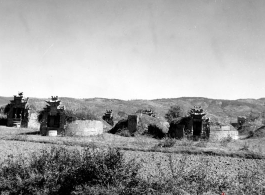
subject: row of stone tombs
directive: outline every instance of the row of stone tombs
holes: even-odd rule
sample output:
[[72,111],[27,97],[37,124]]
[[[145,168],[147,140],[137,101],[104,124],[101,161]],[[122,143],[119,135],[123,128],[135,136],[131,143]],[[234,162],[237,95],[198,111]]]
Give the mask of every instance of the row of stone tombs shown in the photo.
[[[186,134],[190,133],[194,136],[200,136],[209,137],[210,129],[209,124],[209,120],[204,118],[205,114],[200,107],[196,107],[192,110],[191,117],[185,117],[178,120],[174,120],[171,122],[168,134],[172,137],[178,138],[182,138]],[[46,135],[49,130],[57,130],[59,134],[63,132],[65,128],[66,119],[65,112],[65,107],[61,105],[61,101],[58,99],[58,95],[53,97],[47,101],[47,105],[42,111],[38,117],[40,117],[40,131],[42,135]],[[30,122],[29,111],[28,98],[23,98],[23,93],[19,93],[19,96],[14,96],[14,100],[11,100],[8,105],[7,120],[7,126],[28,127],[33,124]],[[138,119],[137,115],[128,115],[128,128],[131,133],[134,133],[137,129]],[[102,118],[113,126],[113,121],[112,110],[107,110],[107,111]],[[192,132],[187,132],[188,128]]]
[[[25,128],[30,127],[34,127],[39,126],[40,130],[42,134],[46,134],[48,130],[52,129],[56,129],[59,133],[64,130],[65,126],[65,108],[62,104],[61,106],[61,102],[58,98],[58,96],[52,97],[50,100],[46,101],[47,104],[45,108],[41,111],[39,115],[33,114],[30,115],[30,108],[28,102],[29,98],[25,98],[23,97],[23,93],[19,93],[17,97],[15,94],[13,101],[12,99],[9,104],[6,106],[7,122],[7,126],[23,127]],[[38,117],[39,117],[38,121],[41,123],[36,125],[37,121],[36,123]]]

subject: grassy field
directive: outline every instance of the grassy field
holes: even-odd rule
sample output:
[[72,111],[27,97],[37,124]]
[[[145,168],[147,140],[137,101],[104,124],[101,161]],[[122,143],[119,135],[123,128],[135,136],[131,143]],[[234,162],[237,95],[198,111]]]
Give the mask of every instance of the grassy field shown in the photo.
[[93,146],[100,147],[112,147],[121,149],[126,150],[147,151],[154,152],[156,151],[161,152],[178,153],[209,154],[220,156],[242,157],[248,158],[249,155],[252,159],[254,154],[259,158],[263,158],[263,155],[265,155],[264,138],[260,139],[234,140],[226,140],[226,139],[219,141],[214,140],[204,141],[193,141],[185,139],[179,140],[174,140],[174,146],[168,147],[161,147],[167,140],[163,139],[159,140],[152,138],[143,136],[133,137],[125,137],[117,135],[106,133],[97,136],[83,137],[56,137],[40,136],[38,131],[32,129],[22,128],[15,128],[0,126],[0,140],[8,140],[19,141],[55,144],[71,146],[76,146],[89,147]]
[[[120,149],[124,156],[126,161],[134,159],[141,165],[138,176],[148,182],[166,182],[171,179],[176,179],[182,174],[189,175],[197,171],[203,171],[204,178],[216,181],[222,180],[231,181],[235,180],[240,174],[247,175],[254,175],[259,176],[258,182],[264,186],[265,180],[265,176],[264,139],[235,140],[209,141],[198,141],[194,142],[189,140],[173,140],[173,144],[168,147],[164,147],[170,141],[165,139],[161,140],[145,137],[123,137],[106,133],[100,136],[88,137],[56,137],[40,136],[35,130],[29,129],[19,129],[0,126],[0,148],[1,162],[10,157],[17,158],[29,158],[32,153],[40,151],[44,149],[48,150],[55,146],[61,146],[75,150],[80,150],[85,147],[92,148],[116,148]],[[217,194],[212,192],[211,194]]]

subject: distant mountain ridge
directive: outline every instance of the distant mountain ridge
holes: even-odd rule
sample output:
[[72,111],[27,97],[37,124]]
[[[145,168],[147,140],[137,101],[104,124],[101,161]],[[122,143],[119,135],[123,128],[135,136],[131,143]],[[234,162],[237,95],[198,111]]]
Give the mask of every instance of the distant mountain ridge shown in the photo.
[[[72,109],[79,109],[88,110],[95,114],[97,117],[101,118],[107,109],[112,109],[114,116],[114,120],[117,121],[129,114],[133,114],[137,111],[141,109],[152,109],[156,113],[157,117],[163,119],[170,106],[177,105],[181,106],[186,113],[191,107],[192,109],[195,105],[197,106],[201,106],[206,112],[208,116],[212,119],[226,124],[240,116],[247,116],[250,114],[259,115],[261,118],[265,113],[265,98],[255,99],[242,99],[234,100],[212,99],[201,97],[188,97],[172,98],[168,98],[149,100],[121,100],[117,99],[97,98],[78,99],[74,98],[64,97],[60,97],[61,103],[67,107],[65,108]],[[30,98],[28,103],[34,106],[37,110],[41,110],[46,104],[44,98]],[[0,97],[0,106],[7,104],[13,97]]]

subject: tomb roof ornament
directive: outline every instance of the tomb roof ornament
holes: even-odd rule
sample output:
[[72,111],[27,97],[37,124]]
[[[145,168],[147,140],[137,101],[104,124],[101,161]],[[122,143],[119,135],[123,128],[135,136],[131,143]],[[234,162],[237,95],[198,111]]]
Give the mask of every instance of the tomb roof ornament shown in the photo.
[[61,105],[61,100],[59,100],[58,96],[51,96],[51,99],[50,100],[46,100],[46,103],[48,103],[47,108],[48,109],[54,110],[53,111],[54,113],[56,109],[57,111],[57,109],[62,111],[65,110],[65,106],[63,105]]
[[194,106],[194,108],[190,110],[190,113],[188,114],[193,115],[198,115],[202,116],[206,115],[206,114],[201,107],[202,106]]
[[23,92],[18,92],[18,95],[14,95],[14,99],[10,101],[12,105],[13,104],[22,104],[20,103],[25,104],[28,102],[29,98],[27,97],[28,98],[23,98]]

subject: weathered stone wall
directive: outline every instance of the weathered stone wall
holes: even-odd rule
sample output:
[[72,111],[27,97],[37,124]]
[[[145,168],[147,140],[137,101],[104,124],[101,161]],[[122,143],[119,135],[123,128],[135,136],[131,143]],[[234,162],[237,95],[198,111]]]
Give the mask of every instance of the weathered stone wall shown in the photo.
[[67,136],[87,136],[103,134],[103,124],[101,121],[91,120],[77,120],[75,121],[70,123],[66,125],[65,134]]

